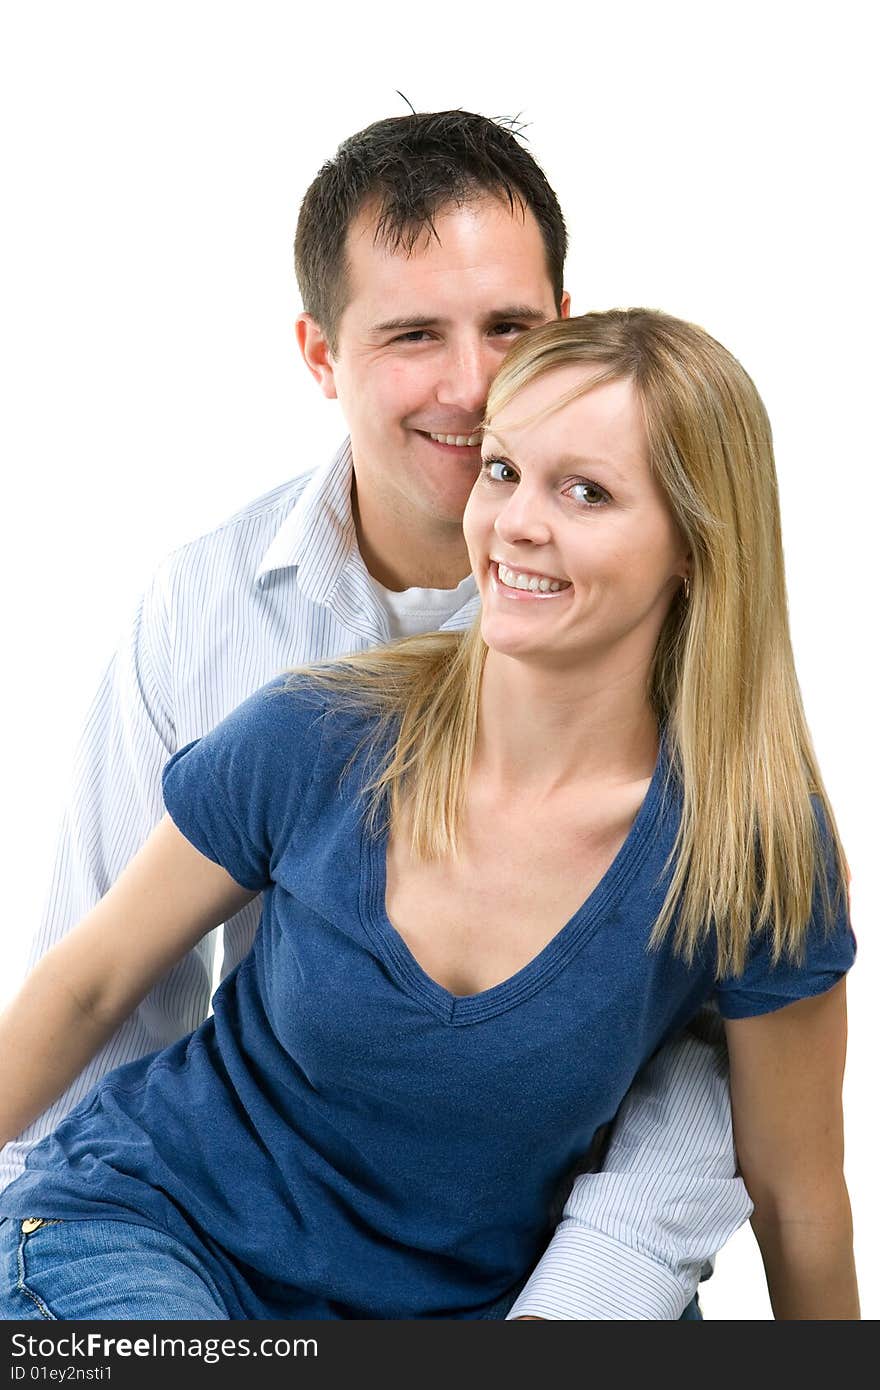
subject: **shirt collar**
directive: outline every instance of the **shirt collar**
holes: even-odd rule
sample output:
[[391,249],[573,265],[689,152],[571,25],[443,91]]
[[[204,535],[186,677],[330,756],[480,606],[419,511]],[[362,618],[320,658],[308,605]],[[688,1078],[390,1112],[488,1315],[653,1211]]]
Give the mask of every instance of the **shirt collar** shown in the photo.
[[[351,507],[353,469],[350,439],[346,439],[329,465],[316,469],[267,549],[255,574],[255,583],[275,571],[297,568],[297,589],[314,603],[330,608],[341,623],[372,644],[389,640],[388,617],[374,590],[360,552]],[[441,631],[470,626],[479,611],[479,593],[475,595],[442,625]]]
[[350,440],[346,439],[330,463],[315,471],[265,552],[255,575],[255,583],[274,571],[295,567],[299,589],[316,603],[325,603],[352,552],[357,549],[355,528],[351,508],[352,459]]

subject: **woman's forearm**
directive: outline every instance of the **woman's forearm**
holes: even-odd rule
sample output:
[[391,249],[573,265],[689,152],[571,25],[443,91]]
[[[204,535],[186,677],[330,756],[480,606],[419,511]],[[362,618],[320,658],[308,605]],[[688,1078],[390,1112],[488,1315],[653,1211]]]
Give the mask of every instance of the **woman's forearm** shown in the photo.
[[860,1318],[859,1299],[853,1249],[852,1217],[846,1187],[841,1177],[839,1189],[819,1202],[812,1200],[804,1205],[803,1218],[764,1211],[757,1204],[751,1222],[761,1250],[775,1320],[856,1320]]
[[121,1019],[100,1014],[77,997],[76,985],[66,975],[69,954],[64,941],[47,954],[30,973],[20,991],[0,1016],[0,1145],[15,1137],[60,1095],[119,1026]]
[[17,997],[0,1018],[0,1141],[6,1142],[46,1109],[68,1086],[159,980],[209,931],[233,915],[255,896],[188,842],[167,814],[107,894],[34,968]]

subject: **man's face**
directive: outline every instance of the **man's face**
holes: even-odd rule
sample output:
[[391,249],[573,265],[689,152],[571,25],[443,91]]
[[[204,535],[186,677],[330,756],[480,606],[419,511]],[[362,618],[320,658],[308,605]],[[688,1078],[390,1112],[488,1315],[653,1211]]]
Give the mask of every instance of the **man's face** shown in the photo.
[[425,235],[409,256],[374,243],[375,209],[365,210],[354,222],[348,234],[349,299],[341,318],[336,354],[325,353],[322,373],[309,361],[326,394],[339,399],[351,432],[358,496],[368,489],[372,507],[380,507],[388,520],[429,532],[460,526],[464,508],[481,464],[478,431],[490,382],[509,348],[529,328],[557,317],[540,229],[531,213],[487,196],[468,206],[443,209],[435,218],[437,237]]

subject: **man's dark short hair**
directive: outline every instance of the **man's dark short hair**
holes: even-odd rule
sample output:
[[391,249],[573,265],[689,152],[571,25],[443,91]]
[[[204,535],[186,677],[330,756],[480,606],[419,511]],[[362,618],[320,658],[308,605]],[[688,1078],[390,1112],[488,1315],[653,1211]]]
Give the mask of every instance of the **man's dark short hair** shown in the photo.
[[368,202],[377,207],[375,240],[410,255],[424,232],[437,236],[432,218],[447,205],[462,206],[487,193],[507,201],[511,209],[531,210],[541,231],[557,312],[561,307],[567,234],[557,197],[514,126],[461,110],[443,112],[407,115],[378,121],[345,141],[322,168],[307,191],[299,215],[295,243],[295,268],[305,310],[319,323],[333,352],[337,351],[339,323],[349,297],[346,239],[350,225]]

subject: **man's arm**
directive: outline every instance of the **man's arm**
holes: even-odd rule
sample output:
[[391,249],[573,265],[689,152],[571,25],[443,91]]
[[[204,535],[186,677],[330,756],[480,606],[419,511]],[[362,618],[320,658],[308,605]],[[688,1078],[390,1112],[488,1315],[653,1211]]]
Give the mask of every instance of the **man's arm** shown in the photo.
[[751,1214],[751,1202],[737,1171],[732,1131],[727,1058],[722,1021],[714,1009],[704,1008],[687,1030],[663,1047],[636,1078],[619,1111],[601,1171],[578,1175],[564,1209],[563,1217],[545,1253],[507,1317],[588,1320],[677,1320],[693,1297],[703,1271],[720,1248]]
[[[44,918],[30,945],[29,970],[100,900],[164,814],[160,772],[176,746],[173,712],[170,630],[166,584],[161,570],[147,593],[102,682],[88,715],[75,758],[72,792],[64,818]],[[3,1150],[0,1160],[0,1186],[4,1186],[20,1173],[27,1150],[54,1127],[108,1070],[167,1045],[203,1021],[210,1000],[212,945],[207,937],[158,985],[137,1012],[129,1017],[58,1100]]]

